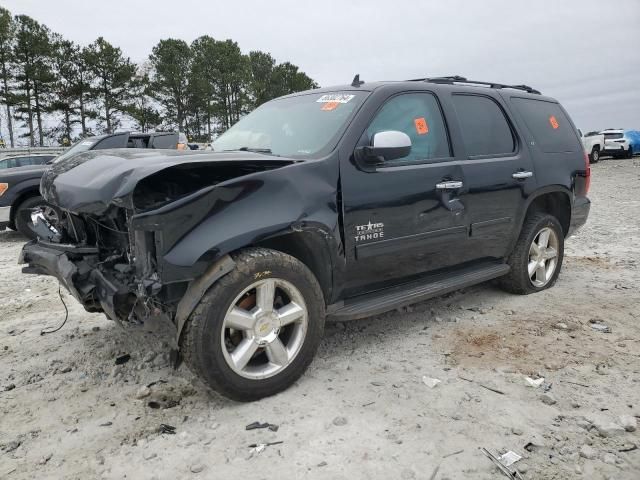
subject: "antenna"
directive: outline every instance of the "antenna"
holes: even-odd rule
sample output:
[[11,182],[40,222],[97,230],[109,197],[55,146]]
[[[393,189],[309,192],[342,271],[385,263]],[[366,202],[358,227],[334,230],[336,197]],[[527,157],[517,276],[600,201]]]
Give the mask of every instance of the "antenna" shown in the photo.
[[351,86],[355,87],[359,87],[361,85],[365,83],[365,82],[360,80],[359,74],[356,74],[353,79]]

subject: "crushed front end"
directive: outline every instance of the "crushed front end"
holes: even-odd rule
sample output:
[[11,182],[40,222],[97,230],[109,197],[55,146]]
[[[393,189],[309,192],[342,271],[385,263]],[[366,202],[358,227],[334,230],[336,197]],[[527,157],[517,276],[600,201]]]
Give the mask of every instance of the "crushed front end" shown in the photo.
[[40,211],[33,212],[32,219],[38,238],[24,246],[19,259],[25,273],[54,276],[89,312],[104,312],[110,319],[120,322],[142,323],[151,320],[170,320],[179,332],[194,303],[192,297],[203,294],[203,277],[210,281],[229,270],[214,270],[225,255],[218,247],[224,240],[214,236],[223,234],[224,212],[231,212],[232,221],[226,226],[244,228],[243,217],[232,212],[242,202],[255,203],[254,194],[262,200],[284,190],[279,182],[250,179],[295,162],[251,153],[213,153],[194,155],[130,149],[124,151],[85,152],[54,166],[42,176],[40,190],[44,198],[62,212],[55,222]]
[[153,232],[141,232],[137,235],[129,229],[131,212],[123,208],[113,207],[102,215],[79,215],[66,212],[55,226],[39,211],[33,212],[32,219],[40,237],[24,246],[19,262],[29,264],[22,269],[24,273],[44,274],[56,277],[89,312],[103,311],[110,319],[120,321],[139,322],[153,313],[162,313],[159,294],[162,287],[156,270]]

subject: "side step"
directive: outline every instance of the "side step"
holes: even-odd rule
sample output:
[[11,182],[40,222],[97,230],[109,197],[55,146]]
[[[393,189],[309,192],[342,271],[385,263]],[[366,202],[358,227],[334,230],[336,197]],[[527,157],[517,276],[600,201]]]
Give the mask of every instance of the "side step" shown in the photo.
[[358,319],[376,315],[404,306],[419,302],[505,275],[509,272],[510,268],[507,264],[491,264],[479,266],[470,267],[456,273],[443,274],[401,285],[392,288],[355,297],[339,303],[328,306],[327,311],[327,321],[342,321]]

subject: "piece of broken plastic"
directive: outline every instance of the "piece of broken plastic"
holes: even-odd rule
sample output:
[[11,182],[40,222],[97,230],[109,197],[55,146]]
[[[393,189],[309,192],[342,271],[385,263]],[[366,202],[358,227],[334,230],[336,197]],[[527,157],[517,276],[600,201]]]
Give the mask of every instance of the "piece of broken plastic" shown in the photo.
[[441,384],[441,380],[435,378],[431,378],[423,375],[422,379],[423,383],[430,388],[432,388],[436,387],[440,382]]
[[545,380],[543,377],[537,379],[533,379],[529,377],[525,377],[525,379],[529,386],[536,388],[540,387],[543,384]]
[[521,459],[522,457],[516,453],[512,451],[508,451],[500,457],[499,456],[501,463],[507,467],[511,466],[512,465]]

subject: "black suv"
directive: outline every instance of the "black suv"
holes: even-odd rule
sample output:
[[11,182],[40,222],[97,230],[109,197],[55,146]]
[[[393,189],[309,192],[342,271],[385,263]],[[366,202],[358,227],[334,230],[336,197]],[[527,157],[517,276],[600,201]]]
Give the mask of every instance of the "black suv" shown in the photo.
[[561,270],[564,240],[588,219],[590,167],[575,126],[559,103],[528,87],[469,81],[459,76],[398,82],[362,83],[357,77],[351,85],[303,92],[270,101],[244,118],[213,143],[214,152],[92,151],[55,164],[42,178],[41,194],[65,214],[53,225],[38,212],[34,214],[39,239],[24,246],[21,257],[25,273],[54,275],[86,308],[122,323],[170,321],[174,325],[176,345],[187,364],[215,389],[232,398],[245,401],[271,395],[291,385],[309,365],[322,337],[325,318],[342,321],[369,316],[494,278],[509,292],[527,295],[553,286]]

